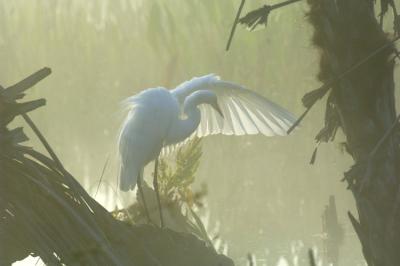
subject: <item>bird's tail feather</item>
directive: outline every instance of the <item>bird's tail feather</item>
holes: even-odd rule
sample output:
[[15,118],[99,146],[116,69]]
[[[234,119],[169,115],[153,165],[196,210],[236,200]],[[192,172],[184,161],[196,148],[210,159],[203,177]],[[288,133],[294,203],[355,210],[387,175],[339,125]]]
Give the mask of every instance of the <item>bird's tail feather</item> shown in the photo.
[[137,169],[136,167],[128,165],[121,165],[120,172],[119,184],[120,190],[125,191],[134,190],[135,188],[140,174],[143,174],[143,169]]

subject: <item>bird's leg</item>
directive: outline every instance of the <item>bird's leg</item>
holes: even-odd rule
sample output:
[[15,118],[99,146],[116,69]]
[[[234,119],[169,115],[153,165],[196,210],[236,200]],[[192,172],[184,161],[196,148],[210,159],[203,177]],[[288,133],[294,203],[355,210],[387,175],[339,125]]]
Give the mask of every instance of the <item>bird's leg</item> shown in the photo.
[[158,182],[158,156],[155,161],[154,177],[153,181],[153,185],[155,190],[158,203],[160,218],[160,225],[162,229],[164,227],[164,223],[163,219],[161,203],[159,191]]
[[145,199],[142,186],[143,177],[141,172],[138,176],[138,181],[137,183],[139,191],[140,196],[142,200],[146,216],[149,224],[151,223],[151,221],[149,213]]

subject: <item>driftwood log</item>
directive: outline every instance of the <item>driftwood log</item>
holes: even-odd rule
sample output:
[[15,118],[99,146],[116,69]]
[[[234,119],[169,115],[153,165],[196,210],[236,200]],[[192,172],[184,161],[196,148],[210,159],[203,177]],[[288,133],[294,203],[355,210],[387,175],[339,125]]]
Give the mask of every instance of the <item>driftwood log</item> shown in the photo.
[[393,74],[395,49],[390,40],[393,36],[385,34],[377,21],[372,0],[308,0],[310,7],[309,19],[314,28],[313,42],[321,51],[319,79],[326,84],[340,75],[381,47],[386,47],[381,52],[334,84],[331,89],[327,102],[325,127],[317,137],[318,142],[332,140],[338,127],[342,128],[346,137],[345,148],[355,161],[355,165],[345,174],[345,179],[355,199],[358,212],[358,220],[349,213],[350,219],[361,242],[364,256],[369,266],[393,266],[400,265],[400,182],[399,163],[400,156],[398,131],[396,127],[396,117]]
[[[44,99],[23,103],[18,102],[24,95],[25,91],[50,74],[50,69],[44,68],[15,85],[5,89],[0,86],[0,265],[8,265],[29,255],[38,256],[48,265],[169,265],[173,266],[204,265],[217,266],[234,265],[230,259],[217,253],[203,242],[191,234],[178,233],[168,229],[162,229],[149,225],[134,226],[117,220],[100,205],[90,197],[70,173],[66,171],[40,132],[26,113],[44,105]],[[50,155],[50,158],[20,143],[28,139],[21,128],[8,129],[7,125],[18,115],[22,116],[44,144]]]

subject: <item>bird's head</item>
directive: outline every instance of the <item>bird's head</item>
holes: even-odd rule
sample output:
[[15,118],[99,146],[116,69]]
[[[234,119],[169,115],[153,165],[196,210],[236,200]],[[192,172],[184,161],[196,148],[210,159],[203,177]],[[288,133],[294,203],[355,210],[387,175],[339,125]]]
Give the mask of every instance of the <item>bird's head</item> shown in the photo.
[[206,103],[208,103],[223,119],[224,117],[223,113],[218,103],[218,98],[216,94],[212,91],[210,91],[206,90],[206,99],[207,97]]
[[188,102],[190,102],[195,106],[202,104],[207,104],[211,106],[221,117],[224,117],[223,113],[218,103],[218,98],[216,94],[212,91],[208,90],[200,90],[191,94],[188,98]]

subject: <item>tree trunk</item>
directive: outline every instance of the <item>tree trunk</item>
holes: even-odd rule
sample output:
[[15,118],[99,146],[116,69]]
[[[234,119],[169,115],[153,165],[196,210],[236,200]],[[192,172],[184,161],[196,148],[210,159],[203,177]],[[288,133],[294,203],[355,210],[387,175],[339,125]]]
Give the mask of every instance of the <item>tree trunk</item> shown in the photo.
[[355,161],[355,165],[344,175],[354,196],[359,216],[358,221],[349,213],[350,218],[361,242],[364,256],[369,266],[393,266],[400,265],[400,225],[399,208],[400,204],[399,181],[399,159],[398,134],[392,134],[380,147],[377,153],[371,153],[385,134],[392,126],[396,119],[393,72],[394,68],[393,48],[388,37],[381,29],[375,17],[373,0],[307,0],[311,8],[309,15],[310,21],[315,30],[313,41],[321,50],[320,68],[319,79],[325,83],[333,79],[381,47],[388,45],[385,49],[332,86],[328,100],[326,122],[326,129],[333,128],[337,125],[341,127],[346,137],[345,148]]

